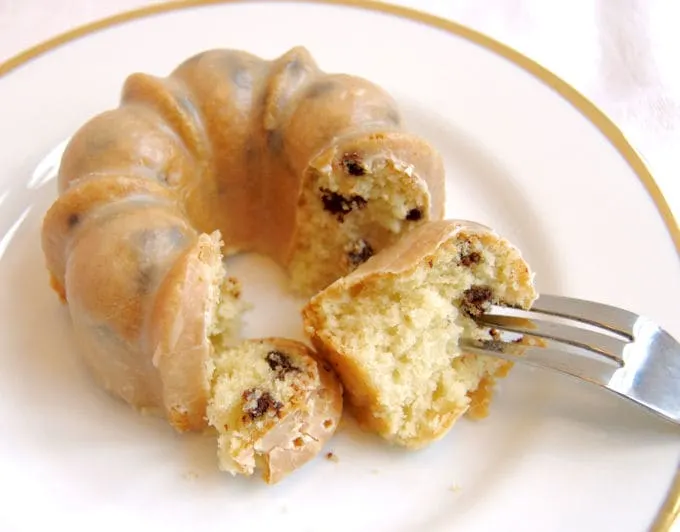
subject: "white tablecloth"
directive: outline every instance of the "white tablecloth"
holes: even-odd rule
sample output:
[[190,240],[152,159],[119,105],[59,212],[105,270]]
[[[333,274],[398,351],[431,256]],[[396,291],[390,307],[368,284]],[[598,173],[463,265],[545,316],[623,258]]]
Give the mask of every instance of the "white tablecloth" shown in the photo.
[[[455,20],[502,41],[540,63],[560,76],[590,99],[614,120],[645,159],[676,217],[680,218],[680,76],[680,0],[391,0],[397,3]],[[30,46],[75,26],[118,12],[165,0],[0,0],[0,62]]]

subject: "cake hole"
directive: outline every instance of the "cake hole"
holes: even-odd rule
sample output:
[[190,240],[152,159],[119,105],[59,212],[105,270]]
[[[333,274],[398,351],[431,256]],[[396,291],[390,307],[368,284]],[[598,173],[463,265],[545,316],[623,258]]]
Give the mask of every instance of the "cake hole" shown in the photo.
[[329,429],[333,427],[333,422],[331,419],[327,419],[323,421],[323,426],[325,429]]

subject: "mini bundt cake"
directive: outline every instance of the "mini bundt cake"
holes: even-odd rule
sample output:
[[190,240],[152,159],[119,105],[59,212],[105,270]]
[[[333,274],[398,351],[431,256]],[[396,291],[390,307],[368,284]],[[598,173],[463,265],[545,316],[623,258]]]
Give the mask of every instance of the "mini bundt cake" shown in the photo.
[[304,344],[290,340],[273,338],[260,340],[248,340],[234,347],[226,347],[215,360],[216,367],[212,387],[213,393],[207,409],[209,423],[218,431],[218,454],[220,468],[232,474],[252,475],[256,467],[260,468],[267,483],[275,483],[316,456],[336,430],[342,413],[342,389],[331,369],[315,363],[312,351]]
[[441,438],[461,415],[473,409],[484,409],[490,398],[495,377],[504,376],[511,364],[496,358],[461,353],[460,338],[491,339],[492,332],[477,325],[473,319],[494,304],[529,309],[537,297],[530,269],[517,248],[488,228],[468,221],[442,220],[421,225],[398,242],[370,259],[349,275],[336,281],[311,299],[303,310],[305,330],[321,356],[331,364],[341,378],[349,407],[362,426],[395,444],[415,449]]
[[164,79],[136,72],[125,81],[119,107],[96,116],[83,125],[68,143],[58,173],[59,196],[43,219],[42,244],[53,288],[67,304],[85,360],[106,389],[138,408],[159,409],[179,431],[205,429],[214,348],[208,336],[216,324],[226,330],[238,330],[241,310],[236,284],[225,272],[222,257],[247,250],[271,256],[290,273],[292,288],[300,294],[310,294],[347,273],[410,230],[443,214],[443,169],[440,156],[427,142],[402,130],[396,104],[384,90],[361,78],[322,72],[305,49],[297,47],[271,62],[238,50],[210,50],[189,58]]

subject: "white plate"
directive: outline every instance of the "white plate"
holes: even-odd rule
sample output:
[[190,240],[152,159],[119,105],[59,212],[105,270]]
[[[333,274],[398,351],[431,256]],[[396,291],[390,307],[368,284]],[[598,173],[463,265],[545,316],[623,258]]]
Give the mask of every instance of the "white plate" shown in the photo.
[[[91,115],[116,104],[123,78],[134,69],[163,75],[189,55],[210,47],[237,47],[271,58],[300,43],[309,48],[324,69],[366,76],[387,88],[401,103],[411,129],[429,138],[444,154],[448,173],[448,216],[476,219],[493,226],[520,246],[536,271],[539,290],[604,301],[647,314],[679,337],[680,263],[670,235],[679,236],[662,200],[655,192],[656,204],[643,185],[653,186],[639,159],[606,119],[558,80],[521,57],[461,27],[414,15],[400,17],[337,4],[248,3],[195,7],[147,17],[126,17],[127,23],[74,34],[42,49],[47,52],[0,79],[0,418],[0,529],[37,529],[63,523],[71,530],[107,529],[187,530],[372,531],[467,530],[639,531],[649,528],[668,492],[680,457],[680,437],[671,427],[590,388],[544,372],[518,368],[503,383],[489,418],[480,422],[460,421],[443,440],[418,453],[401,452],[347,427],[328,446],[340,458],[338,463],[319,458],[276,487],[217,473],[214,442],[206,437],[177,435],[161,420],[142,417],[98,390],[78,361],[66,312],[48,287],[39,241],[40,219],[55,196],[54,172],[60,143]],[[246,332],[251,336],[274,334],[301,337],[293,302],[276,300],[282,277],[264,261],[245,257],[230,262],[246,284],[245,296],[256,304]]]

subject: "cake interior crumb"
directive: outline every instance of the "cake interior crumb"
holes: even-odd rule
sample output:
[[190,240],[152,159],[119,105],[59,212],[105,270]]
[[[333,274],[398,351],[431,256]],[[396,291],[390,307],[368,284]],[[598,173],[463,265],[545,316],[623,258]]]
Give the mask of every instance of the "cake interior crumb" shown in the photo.
[[[418,226],[429,213],[429,196],[426,187],[413,188],[418,178],[412,174],[411,168],[383,158],[366,162],[362,178],[348,177],[342,168],[312,170],[303,189],[297,216],[300,221],[295,249],[288,269],[290,273],[292,289],[298,294],[311,295],[335,281],[339,274],[346,275],[386,246],[394,242],[402,235]],[[421,213],[417,221],[407,215],[415,208]],[[339,199],[330,206],[328,201],[329,194]]]
[[[488,330],[479,327],[472,318],[494,302],[526,302],[533,298],[533,289],[522,285],[516,274],[521,258],[518,251],[495,238],[462,233],[443,244],[409,272],[375,276],[350,289],[320,300],[323,330],[327,331],[337,352],[348,354],[361,369],[365,388],[377,390],[378,405],[371,408],[370,415],[377,419],[384,436],[413,448],[429,438],[443,433],[471,404],[471,396],[482,382],[490,386],[493,375],[508,363],[495,358],[463,354],[458,346],[461,338],[491,339]],[[474,261],[463,260],[472,254],[478,258]]]

